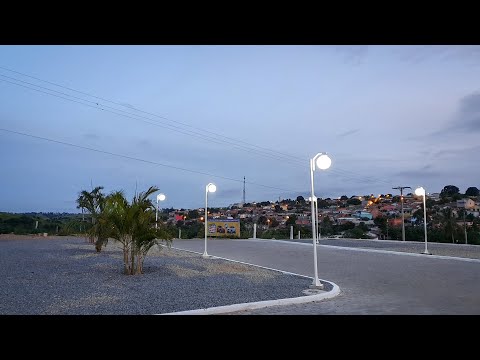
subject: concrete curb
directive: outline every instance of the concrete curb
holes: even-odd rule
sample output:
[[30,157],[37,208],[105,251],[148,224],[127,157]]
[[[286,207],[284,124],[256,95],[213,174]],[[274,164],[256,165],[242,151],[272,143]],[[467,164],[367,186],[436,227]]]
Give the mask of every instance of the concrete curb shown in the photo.
[[[313,302],[335,297],[340,294],[340,289],[338,285],[330,281],[320,279],[321,282],[332,284],[332,290],[318,294],[301,296],[293,298],[288,298],[255,302],[234,304],[230,305],[215,307],[167,313],[157,314],[158,315],[206,315],[223,314],[245,310],[250,310],[274,306],[298,304]],[[215,258],[238,263],[279,272],[285,274],[293,275],[305,278],[313,279],[312,277],[262,266],[226,258],[215,256],[211,258]],[[172,247],[174,249],[202,255],[199,252]]]

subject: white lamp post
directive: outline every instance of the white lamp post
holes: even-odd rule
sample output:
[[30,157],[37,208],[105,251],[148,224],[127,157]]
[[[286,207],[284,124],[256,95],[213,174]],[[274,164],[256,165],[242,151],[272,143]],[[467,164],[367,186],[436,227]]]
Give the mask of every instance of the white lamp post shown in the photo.
[[314,253],[314,279],[311,288],[323,289],[323,284],[321,284],[318,278],[317,257],[316,244],[317,246],[316,222],[313,217],[316,217],[314,202],[316,198],[314,194],[314,176],[315,166],[322,170],[328,169],[331,165],[331,160],[329,156],[325,153],[319,153],[310,160],[310,167],[311,189],[311,199],[314,201],[311,201],[312,227],[312,237]]
[[159,201],[163,201],[167,198],[166,197],[163,193],[161,193],[157,195],[156,199],[157,203],[156,210],[156,217],[155,228],[158,228],[158,215]]
[[205,247],[204,252],[202,256],[206,258],[210,257],[207,252],[207,244],[208,224],[208,192],[212,192],[212,193],[216,191],[216,185],[212,183],[210,183],[206,185],[205,196]]
[[425,249],[423,253],[424,254],[430,255],[432,254],[428,252],[427,243],[427,227],[426,223],[427,219],[426,210],[426,193],[424,188],[422,187],[420,187],[415,190],[415,195],[419,196],[423,196],[424,216],[424,231],[425,245]]
[[[318,239],[320,238],[319,233],[318,213],[318,205],[317,198],[315,195],[313,202],[314,200],[315,206],[315,214],[316,215],[312,215],[312,222],[313,220],[315,223],[315,229],[316,229],[315,233],[317,234],[317,238],[316,242],[317,244],[319,243]],[[312,201],[312,197],[309,197],[309,201]],[[314,219],[313,217],[314,216]]]

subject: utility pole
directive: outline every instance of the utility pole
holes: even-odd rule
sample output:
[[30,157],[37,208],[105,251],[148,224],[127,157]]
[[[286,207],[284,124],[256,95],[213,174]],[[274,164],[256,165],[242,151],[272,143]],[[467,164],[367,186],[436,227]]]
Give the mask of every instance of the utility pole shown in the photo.
[[401,194],[401,204],[402,222],[402,240],[405,241],[405,231],[404,220],[403,199],[403,189],[409,188],[410,189],[412,188],[408,186],[397,186],[399,187],[394,187],[391,189],[399,189]]
[[246,201],[245,194],[245,176],[244,176],[243,191],[243,205],[244,205]]
[[465,244],[468,244],[467,236],[466,219],[466,207],[463,211],[464,228],[465,236]]

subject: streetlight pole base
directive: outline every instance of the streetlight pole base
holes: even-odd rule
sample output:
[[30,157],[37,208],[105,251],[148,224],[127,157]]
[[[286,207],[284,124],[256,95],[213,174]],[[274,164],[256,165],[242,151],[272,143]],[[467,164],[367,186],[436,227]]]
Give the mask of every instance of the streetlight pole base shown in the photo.
[[427,251],[423,251],[424,252],[420,252],[422,253],[420,254],[431,255],[433,254]]
[[214,256],[212,256],[207,253],[203,253],[202,256],[204,258],[211,258]]
[[316,283],[314,279],[313,283],[308,287],[311,289],[315,289],[322,290],[324,289],[324,285],[317,279],[317,281]]

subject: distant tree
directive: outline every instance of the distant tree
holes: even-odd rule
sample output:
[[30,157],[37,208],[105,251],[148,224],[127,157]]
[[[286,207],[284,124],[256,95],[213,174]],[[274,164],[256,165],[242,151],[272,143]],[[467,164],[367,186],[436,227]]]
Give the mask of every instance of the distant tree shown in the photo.
[[442,223],[446,238],[451,238],[453,244],[454,242],[455,244],[455,234],[457,231],[459,226],[457,225],[456,220],[453,216],[453,213],[451,208],[445,208],[447,209],[443,209],[441,215],[443,215],[443,219]]
[[401,197],[398,195],[394,196],[392,199],[392,203],[396,203],[401,202]]
[[258,203],[257,202],[257,207],[262,207],[271,205],[270,201],[266,201]]
[[260,217],[259,215],[258,222],[259,224],[266,225],[267,223],[267,217],[263,215],[261,215]]
[[348,200],[349,199],[346,195],[342,195],[340,198],[340,200]]
[[466,190],[465,195],[470,196],[479,196],[480,192],[478,188],[476,187],[470,187]]
[[197,219],[199,216],[199,214],[197,210],[191,210],[188,212],[187,219]]
[[432,199],[428,198],[426,200],[426,205],[427,209],[431,208],[430,209],[436,204],[436,201]]
[[422,208],[420,209],[419,209],[413,212],[412,217],[416,218],[418,220],[422,220],[423,222],[424,212]]
[[386,233],[387,219],[386,217],[377,217],[373,220],[375,225],[379,227],[379,228],[384,234]]
[[279,223],[276,218],[271,218],[270,221],[270,227],[274,228],[278,226],[279,224]]
[[317,200],[318,206],[318,208],[325,208],[329,207],[329,201],[328,203],[327,199],[319,199]]
[[347,204],[352,205],[360,205],[362,201],[357,198],[351,198],[347,200]]
[[85,190],[82,190],[76,201],[78,205],[77,208],[87,209],[91,216],[92,225],[88,230],[88,237],[90,242],[95,244],[97,252],[101,251],[102,247],[106,245],[108,241],[108,231],[109,231],[104,222],[98,221],[104,209],[105,205],[105,195],[102,193],[103,187],[99,185],[89,192]]
[[364,238],[368,238],[368,237],[365,233],[366,231],[359,226],[358,226],[351,229],[346,230],[344,236],[344,237],[349,238],[354,238],[359,239]]
[[441,191],[440,195],[442,198],[449,197],[450,197],[456,194],[459,194],[459,188],[453,185],[446,185]]
[[299,203],[305,203],[305,200],[303,196],[297,196],[296,200],[298,204]]
[[297,216],[295,215],[290,215],[288,221],[287,219],[286,224],[287,226],[294,225],[295,225],[296,219],[297,221]]
[[280,213],[278,212],[283,212],[283,210],[280,205],[275,205],[275,212]]

